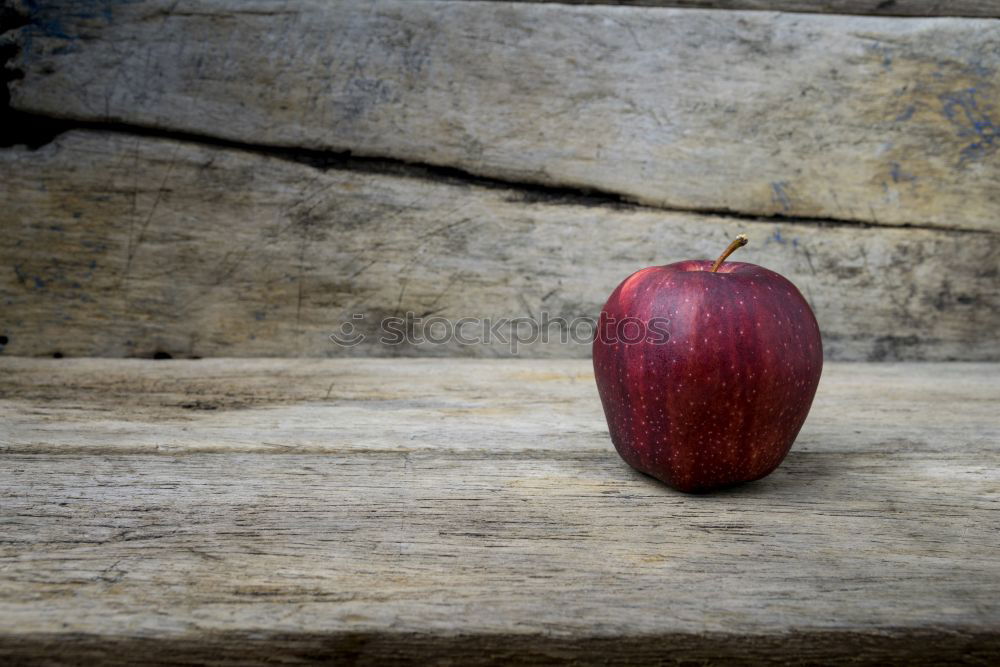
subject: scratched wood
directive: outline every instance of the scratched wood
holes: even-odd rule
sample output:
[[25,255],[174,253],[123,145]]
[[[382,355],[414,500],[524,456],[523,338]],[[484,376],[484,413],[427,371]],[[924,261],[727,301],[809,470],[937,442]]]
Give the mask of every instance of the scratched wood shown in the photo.
[[646,7],[705,8],[715,9],[806,12],[898,16],[943,16],[1000,17],[1000,5],[994,0],[511,0],[515,2],[527,2],[544,3],[557,2],[565,4],[592,5],[626,5]]
[[[35,152],[22,147],[1,152],[0,241],[0,335],[6,336],[5,354],[88,356],[340,356],[347,355],[590,356],[590,324],[615,286],[638,268],[692,258],[714,258],[738,232],[752,239],[739,258],[777,270],[797,284],[817,312],[828,358],[851,360],[928,359],[1000,360],[1000,341],[989,333],[1000,327],[1000,234],[741,220],[560,197],[433,177],[419,170],[380,174],[376,164],[347,162],[327,169],[248,151],[124,134],[74,130]],[[530,325],[517,323],[517,342],[505,320],[530,317],[548,323],[546,340],[532,336]],[[337,345],[329,337],[349,324],[365,339],[353,347]],[[446,335],[463,318],[479,318],[462,329],[463,341]],[[403,322],[386,319],[414,314],[404,336]]]
[[96,5],[79,0],[36,3],[16,37],[23,49],[11,65],[25,76],[11,83],[12,108],[36,114],[183,131],[241,142],[340,151],[446,166],[511,181],[596,189],[644,203],[677,208],[998,230],[1000,205],[997,114],[1000,23],[987,19],[922,19],[499,2],[313,1],[289,4],[255,0],[207,0],[183,6],[163,0]]
[[0,362],[0,661],[76,664],[303,662],[499,664],[736,662],[740,664],[995,664],[1000,657],[999,450],[1000,374],[995,364],[828,364],[810,417],[786,462],[765,480],[707,496],[685,496],[635,472],[618,459],[607,437],[588,360],[42,360],[2,358]]

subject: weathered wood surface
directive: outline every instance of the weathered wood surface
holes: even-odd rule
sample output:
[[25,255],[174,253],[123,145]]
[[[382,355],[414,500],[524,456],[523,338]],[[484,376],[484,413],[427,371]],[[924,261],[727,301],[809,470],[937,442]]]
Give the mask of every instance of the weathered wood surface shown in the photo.
[[[514,2],[575,4],[580,5],[619,5],[649,7],[701,8],[710,9],[776,11],[830,13],[896,16],[937,16],[1000,17],[1000,4],[994,0],[510,0]],[[465,0],[479,2],[484,0]]]
[[900,19],[828,15],[483,2],[323,1],[206,0],[182,5],[162,0],[97,5],[79,0],[37,3],[18,35],[23,50],[13,63],[25,76],[11,83],[11,106],[22,111],[90,121],[109,121],[210,135],[241,142],[339,151],[447,166],[513,181],[597,189],[645,203],[678,208],[998,230],[1000,219],[997,113],[1000,21],[985,19]]
[[[0,228],[0,304],[0,334],[6,336],[6,355],[150,356],[159,351],[175,356],[512,355],[511,345],[493,337],[490,344],[433,343],[393,345],[383,319],[411,312],[424,318],[413,330],[440,336],[443,328],[429,328],[430,317],[492,319],[527,317],[595,318],[614,287],[631,272],[648,265],[716,256],[738,232],[752,239],[739,258],[777,270],[798,285],[817,313],[829,358],[852,360],[929,359],[1000,360],[1000,342],[994,334],[1000,324],[1000,235],[938,230],[759,222],[559,198],[435,177],[422,172],[379,173],[379,165],[350,163],[331,170],[247,151],[124,134],[74,131],[37,151],[11,149],[0,153]],[[532,356],[590,356],[589,327],[576,328],[582,342],[562,341],[556,327],[547,342],[523,343],[515,352]],[[346,322],[368,337],[355,347],[339,347],[328,338]],[[482,341],[482,324],[462,331]]]
[[316,661],[322,659],[487,662],[702,662],[723,659],[754,663],[991,664],[1000,657],[1000,450],[1000,372],[992,364],[827,364],[811,417],[785,463],[766,480],[709,496],[684,496],[632,471],[617,458],[607,437],[587,360],[41,360],[0,358],[0,660],[78,663],[82,660],[175,662]]
[[[170,361],[65,359],[56,361],[1,357],[0,422],[6,429],[0,454],[47,454],[338,453],[360,450],[405,452],[428,447],[475,453],[527,450],[560,454],[583,450],[605,452],[610,442],[587,360],[502,360],[382,359],[332,360],[223,359]],[[1000,439],[1000,420],[996,417],[997,364],[852,364],[827,362],[818,398],[796,443],[796,451],[835,451],[886,455],[915,449],[978,454],[995,447]]]

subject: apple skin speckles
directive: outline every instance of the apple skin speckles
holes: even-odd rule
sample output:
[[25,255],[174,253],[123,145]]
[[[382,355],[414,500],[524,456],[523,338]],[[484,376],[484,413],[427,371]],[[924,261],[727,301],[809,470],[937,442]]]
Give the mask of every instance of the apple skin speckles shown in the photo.
[[601,314],[600,335],[608,318],[667,319],[668,342],[613,343],[598,334],[592,347],[595,376],[613,444],[623,459],[631,466],[683,492],[705,492],[765,477],[782,462],[808,415],[822,371],[822,342],[818,324],[807,302],[791,282],[773,271],[748,263],[724,262],[717,273],[710,273],[712,262],[691,260],[642,270],[630,276],[612,293]]

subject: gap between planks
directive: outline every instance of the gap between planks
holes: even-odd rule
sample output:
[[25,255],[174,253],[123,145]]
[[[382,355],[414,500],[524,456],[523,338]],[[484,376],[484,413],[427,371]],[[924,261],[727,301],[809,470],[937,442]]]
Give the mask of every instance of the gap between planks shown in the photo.
[[0,137],[0,150],[23,146],[36,150],[54,141],[61,135],[76,130],[103,132],[147,138],[155,138],[227,149],[282,159],[320,169],[403,176],[410,178],[519,192],[530,202],[577,205],[696,214],[723,219],[782,224],[812,224],[831,227],[880,228],[895,230],[920,229],[959,234],[1000,234],[1000,230],[995,230],[929,223],[908,223],[896,224],[853,218],[785,215],[780,213],[762,214],[722,208],[693,206],[687,207],[636,201],[625,194],[598,188],[511,179],[496,175],[480,174],[460,167],[405,160],[388,155],[366,154],[355,151],[331,151],[293,146],[249,143],[212,135],[153,127],[130,123],[69,120],[45,114],[19,112],[10,110],[6,137]]

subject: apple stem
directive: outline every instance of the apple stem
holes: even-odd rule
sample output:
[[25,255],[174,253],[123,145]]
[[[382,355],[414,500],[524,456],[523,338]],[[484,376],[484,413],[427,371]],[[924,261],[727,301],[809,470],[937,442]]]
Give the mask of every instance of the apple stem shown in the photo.
[[748,243],[748,237],[744,234],[740,234],[734,239],[714,263],[711,268],[711,272],[716,272],[722,264],[734,251]]

